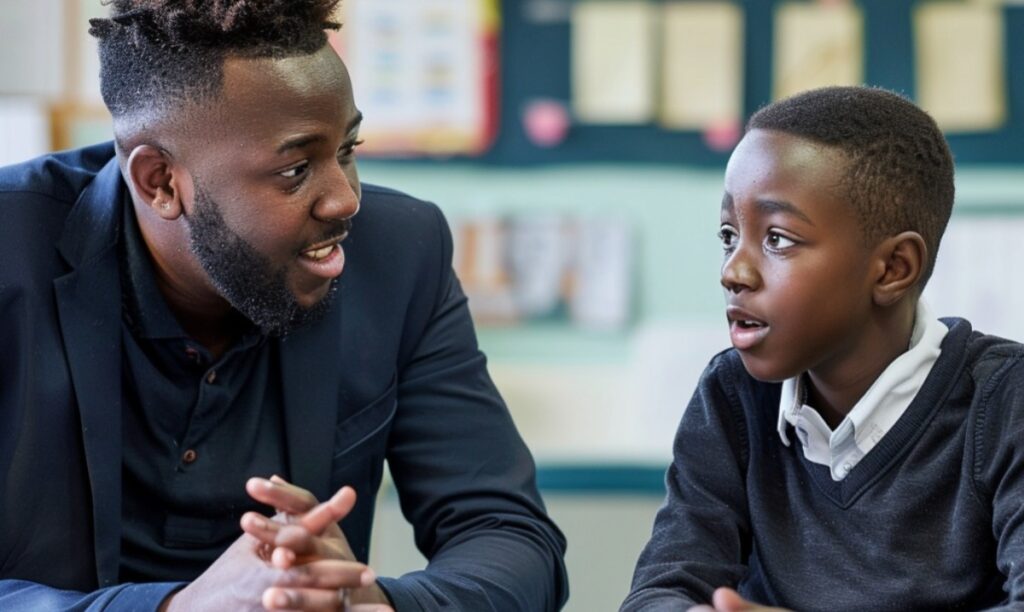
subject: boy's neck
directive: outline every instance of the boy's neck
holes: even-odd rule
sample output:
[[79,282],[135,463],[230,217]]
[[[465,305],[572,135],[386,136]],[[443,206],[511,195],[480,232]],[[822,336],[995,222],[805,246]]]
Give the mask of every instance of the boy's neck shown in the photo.
[[881,318],[878,325],[872,327],[858,350],[859,358],[854,358],[836,369],[823,372],[819,371],[807,371],[806,388],[807,392],[806,403],[816,410],[831,429],[835,430],[871,386],[893,361],[909,349],[916,310],[916,299],[911,303],[895,307]]

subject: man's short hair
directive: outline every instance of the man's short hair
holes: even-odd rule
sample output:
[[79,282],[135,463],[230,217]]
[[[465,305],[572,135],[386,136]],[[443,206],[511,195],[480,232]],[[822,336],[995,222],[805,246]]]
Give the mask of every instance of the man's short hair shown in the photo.
[[101,91],[105,104],[116,121],[142,121],[180,109],[187,105],[207,102],[218,96],[223,84],[223,63],[228,56],[281,58],[314,53],[326,43],[325,29],[336,29],[340,26],[331,19],[339,0],[113,0],[109,19],[92,19],[90,33],[98,39],[101,68]]
[[928,247],[928,257],[919,287],[923,287],[931,274],[942,235],[949,220],[954,199],[954,172],[952,156],[945,138],[932,118],[925,112],[903,97],[887,90],[868,87],[829,87],[807,91],[764,107],[750,118],[746,128],[780,131],[843,151],[848,161],[842,187],[855,209],[868,244],[874,244],[882,238],[910,230],[920,233]]

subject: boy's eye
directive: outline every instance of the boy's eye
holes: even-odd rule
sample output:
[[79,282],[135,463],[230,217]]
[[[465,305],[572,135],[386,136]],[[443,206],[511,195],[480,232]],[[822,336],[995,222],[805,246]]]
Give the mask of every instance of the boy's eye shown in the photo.
[[776,250],[780,250],[795,246],[796,242],[776,232],[769,232],[766,238],[766,243],[769,248]]
[[289,179],[297,178],[305,174],[309,166],[309,162],[304,162],[299,165],[279,173],[279,176]]
[[734,247],[737,237],[737,233],[734,228],[728,225],[723,225],[718,232],[718,237],[721,241],[723,249],[728,250]]

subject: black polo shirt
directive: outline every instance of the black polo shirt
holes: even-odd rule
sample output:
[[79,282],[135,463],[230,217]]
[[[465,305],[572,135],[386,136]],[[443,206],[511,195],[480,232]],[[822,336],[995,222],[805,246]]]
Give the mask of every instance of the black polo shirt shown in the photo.
[[276,346],[247,321],[241,336],[218,360],[185,333],[158,290],[151,261],[129,199],[125,209],[121,249],[123,308],[123,517],[121,582],[193,580],[240,535],[239,517],[248,510],[269,511],[248,498],[243,485],[250,476],[287,475],[281,389]]

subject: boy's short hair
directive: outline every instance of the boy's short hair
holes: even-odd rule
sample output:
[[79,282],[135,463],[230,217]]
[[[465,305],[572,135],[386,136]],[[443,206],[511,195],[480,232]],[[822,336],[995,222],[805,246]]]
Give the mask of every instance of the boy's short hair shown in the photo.
[[949,219],[954,199],[954,172],[952,156],[943,134],[930,116],[907,99],[885,89],[866,87],[829,87],[808,91],[766,106],[753,115],[748,122],[747,130],[760,129],[784,132],[838,149],[849,159],[843,185],[849,200],[854,206],[867,242],[873,245],[880,239],[908,230],[920,233],[928,247],[928,257],[919,286],[922,290],[932,272],[941,238]]
[[110,19],[92,19],[90,33],[98,39],[101,65],[101,92],[105,103],[115,120],[141,120],[216,98],[223,84],[223,62],[230,55],[255,58],[266,57],[280,58],[315,53],[326,43],[325,29],[336,29],[340,26],[330,20],[339,0],[113,0]]

